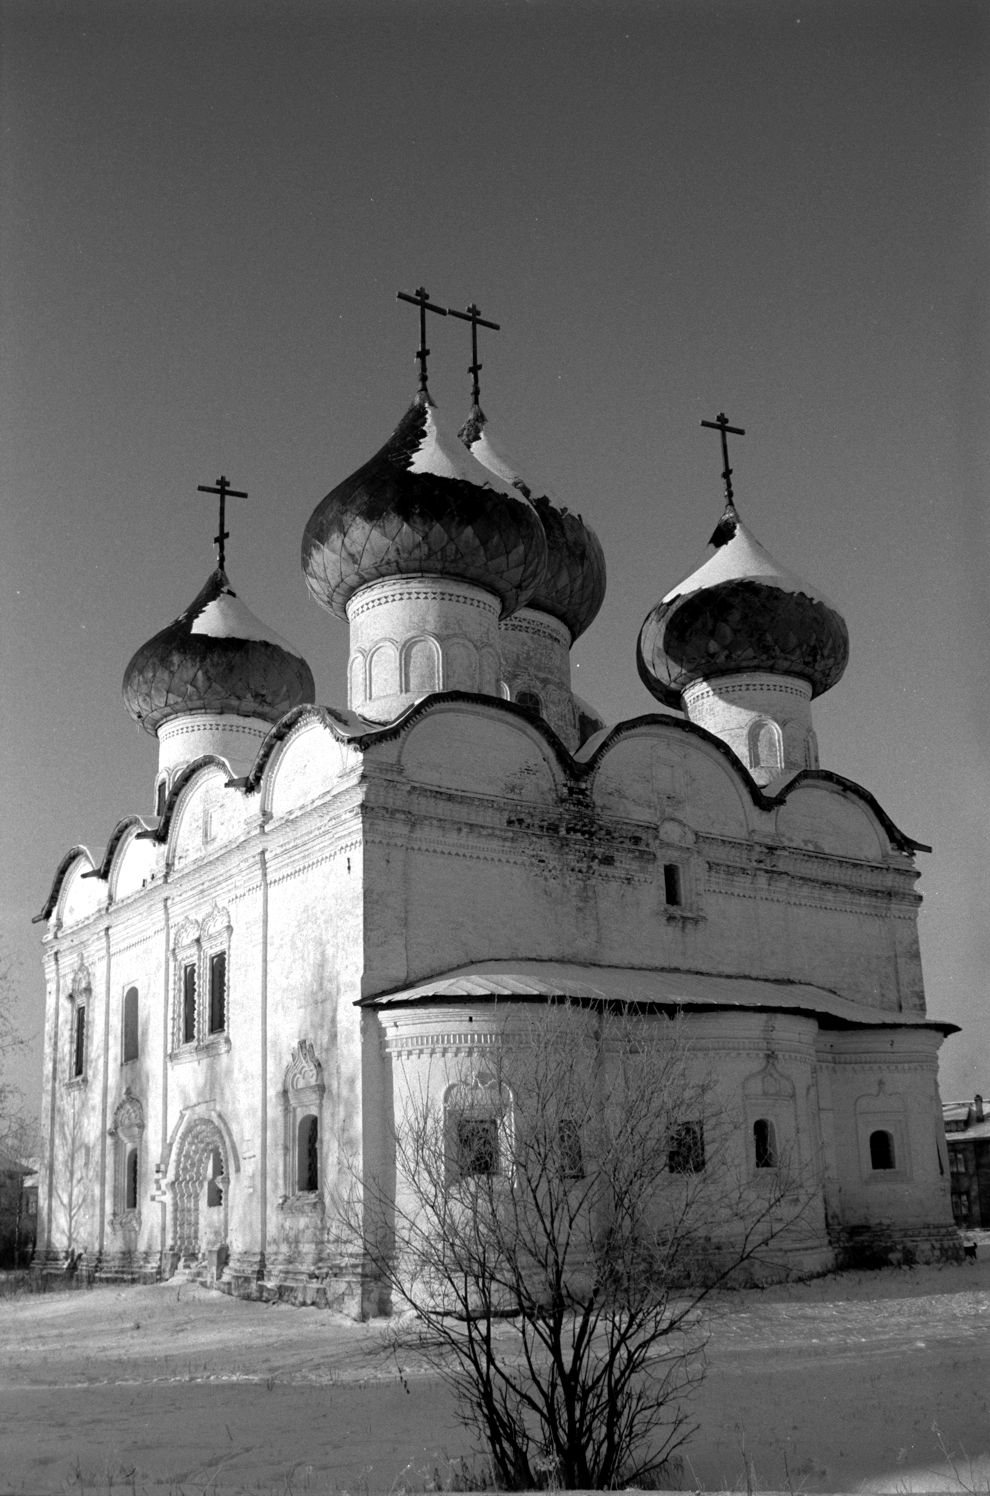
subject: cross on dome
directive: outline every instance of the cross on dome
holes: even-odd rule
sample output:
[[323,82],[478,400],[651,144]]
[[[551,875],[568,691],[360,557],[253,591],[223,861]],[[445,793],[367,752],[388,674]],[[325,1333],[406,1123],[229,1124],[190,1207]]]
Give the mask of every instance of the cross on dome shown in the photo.
[[730,426],[724,412],[718,415],[714,421],[702,420],[700,424],[706,428],[719,430],[721,434],[723,465],[722,477],[724,482],[726,501],[729,505],[733,504],[733,493],[731,481],[732,468],[729,466],[728,455],[727,434],[745,435],[744,429]]
[[480,386],[478,376],[483,366],[478,359],[477,330],[479,325],[494,330],[500,330],[500,324],[482,318],[478,307],[473,303],[463,312],[448,307],[448,315],[471,322],[472,348],[472,363],[467,370],[473,376],[472,401],[475,406],[480,406]]
[[420,367],[420,376],[419,385],[422,392],[427,393],[427,360],[430,350],[426,345],[426,311],[428,310],[442,316],[447,316],[447,309],[429,301],[429,292],[421,286],[412,295],[398,291],[396,298],[418,305],[420,310],[420,346],[416,354]]
[[214,538],[218,548],[218,566],[221,571],[225,570],[225,540],[229,537],[229,533],[225,528],[225,502],[227,497],[248,497],[247,491],[232,490],[226,476],[222,475],[218,478],[216,486],[197,485],[197,491],[205,493],[219,495],[219,517],[218,534]]

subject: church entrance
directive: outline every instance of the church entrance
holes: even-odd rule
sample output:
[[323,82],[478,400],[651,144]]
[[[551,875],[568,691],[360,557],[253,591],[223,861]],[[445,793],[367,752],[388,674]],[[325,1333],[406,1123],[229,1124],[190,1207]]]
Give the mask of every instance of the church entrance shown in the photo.
[[227,1242],[229,1178],[227,1150],[222,1133],[213,1121],[201,1118],[191,1123],[180,1140],[173,1186],[173,1247],[177,1270],[214,1280],[220,1276],[227,1258]]

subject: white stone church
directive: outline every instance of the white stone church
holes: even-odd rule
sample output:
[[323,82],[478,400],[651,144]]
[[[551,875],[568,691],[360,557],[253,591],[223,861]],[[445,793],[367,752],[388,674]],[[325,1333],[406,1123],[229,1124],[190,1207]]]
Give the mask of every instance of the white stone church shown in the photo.
[[[349,631],[348,708],[316,705],[310,669],[234,592],[221,563],[185,612],[136,652],[123,677],[126,710],[159,744],[151,815],[126,815],[98,858],[77,845],[60,862],[42,912],[47,1003],[38,1265],[52,1271],[69,1261],[105,1277],[197,1274],[232,1292],[367,1309],[376,1303],[360,1261],[342,1243],[334,1205],[345,1168],[383,1168],[411,1078],[449,1060],[470,1077],[507,1016],[555,998],[683,1019],[694,1054],[714,1069],[742,1175],[798,1160],[812,1203],[786,1250],[797,1272],[862,1261],[928,1260],[958,1254],[937,1082],[937,1049],[952,1025],[927,1019],[918,942],[915,843],[865,789],[819,766],[811,702],[840,678],[849,654],[845,623],[823,595],[772,559],[737,515],[725,461],[727,503],[704,564],[649,608],[636,651],[642,680],[667,711],[606,727],[572,691],[568,651],[601,607],[606,573],[599,541],[582,519],[532,490],[496,448],[477,402],[463,429],[447,431],[427,392],[424,357],[420,392],[382,449],[317,505],[303,533],[302,565],[312,597]],[[468,1155],[464,1168],[498,1169],[497,1146]]]

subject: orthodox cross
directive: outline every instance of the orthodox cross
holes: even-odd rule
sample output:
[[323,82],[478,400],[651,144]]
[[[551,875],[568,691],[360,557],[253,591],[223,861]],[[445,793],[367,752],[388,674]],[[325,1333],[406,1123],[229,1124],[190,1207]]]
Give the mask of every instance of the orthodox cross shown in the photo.
[[431,311],[443,316],[447,316],[447,309],[429,302],[429,293],[421,286],[413,295],[401,292],[397,293],[397,298],[418,305],[420,309],[420,346],[416,356],[420,364],[420,391],[427,392],[427,359],[430,351],[426,344],[426,310]]
[[721,439],[723,462],[723,469],[722,476],[725,487],[726,502],[731,505],[733,501],[733,493],[731,481],[732,470],[729,466],[728,457],[727,434],[745,435],[744,429],[731,427],[724,412],[719,414],[714,421],[702,421],[700,426],[712,429],[718,429],[721,434]]
[[219,495],[219,520],[218,535],[214,538],[218,548],[218,566],[222,572],[225,567],[225,540],[229,537],[229,533],[225,529],[225,502],[227,497],[248,497],[246,492],[233,490],[225,476],[221,475],[218,479],[216,486],[209,486],[199,485],[196,491]]
[[472,338],[472,363],[468,370],[473,379],[472,396],[473,404],[480,407],[480,386],[478,376],[483,366],[478,359],[477,330],[479,325],[494,330],[500,330],[500,325],[482,318],[478,307],[473,303],[463,312],[448,308],[448,314],[460,319],[470,321]]

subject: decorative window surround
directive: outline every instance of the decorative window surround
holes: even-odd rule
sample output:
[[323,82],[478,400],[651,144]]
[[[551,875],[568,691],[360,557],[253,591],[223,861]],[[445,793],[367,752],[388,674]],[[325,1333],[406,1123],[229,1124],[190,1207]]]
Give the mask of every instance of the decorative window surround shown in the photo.
[[[323,1144],[325,1133],[323,1122],[323,1105],[325,1090],[322,1066],[310,1041],[303,1037],[295,1047],[285,1073],[283,1091],[283,1113],[285,1174],[281,1208],[292,1211],[323,1211]],[[300,1155],[300,1149],[313,1146],[312,1132],[315,1131],[315,1181],[312,1188],[301,1187],[313,1176],[312,1160]]]
[[127,1088],[114,1113],[113,1121],[107,1133],[113,1143],[113,1210],[109,1224],[113,1231],[128,1225],[140,1228],[141,1220],[140,1204],[141,1152],[145,1124],[142,1104]]
[[215,905],[202,922],[187,917],[176,929],[173,945],[173,1004],[170,1059],[177,1064],[230,1051],[230,950],[232,927],[228,910]]

